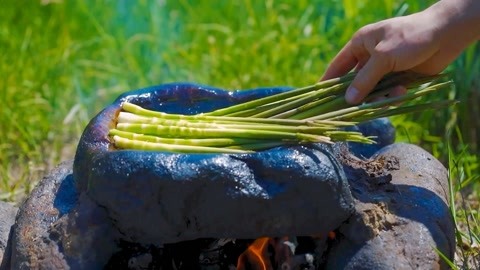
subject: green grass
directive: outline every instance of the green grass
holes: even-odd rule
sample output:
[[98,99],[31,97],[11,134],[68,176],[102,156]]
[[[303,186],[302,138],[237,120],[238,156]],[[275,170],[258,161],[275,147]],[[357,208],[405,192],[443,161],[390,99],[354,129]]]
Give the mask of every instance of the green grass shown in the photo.
[[[72,159],[78,139],[87,121],[124,91],[151,85],[175,81],[192,81],[230,89],[283,85],[298,86],[308,85],[318,80],[332,58],[357,29],[366,24],[390,17],[418,11],[435,1],[397,0],[369,1],[365,0],[321,1],[304,0],[294,1],[208,1],[179,0],[175,1],[149,0],[129,1],[51,1],[5,0],[0,11],[0,103],[0,200],[19,201],[46,172],[61,161]],[[451,169],[456,204],[451,209],[457,209],[459,233],[479,236],[478,209],[480,164],[479,159],[480,124],[477,119],[480,114],[480,47],[474,44],[449,68],[458,86],[441,98],[454,98],[462,101],[456,108],[392,118],[398,129],[398,140],[416,143],[430,151]]]
[[451,206],[450,205],[451,214],[454,219],[456,228],[457,252],[456,252],[455,269],[480,269],[480,223],[479,200],[480,192],[477,186],[471,184],[480,180],[480,175],[476,172],[480,163],[478,156],[469,154],[467,149],[457,150],[453,149],[449,142],[447,146],[448,154],[449,190]]

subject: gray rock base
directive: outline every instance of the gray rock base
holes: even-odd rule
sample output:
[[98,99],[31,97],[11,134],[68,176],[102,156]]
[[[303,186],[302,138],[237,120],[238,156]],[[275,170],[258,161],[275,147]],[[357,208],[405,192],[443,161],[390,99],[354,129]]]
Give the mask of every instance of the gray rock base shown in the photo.
[[15,222],[15,217],[19,209],[5,202],[0,201],[0,269],[9,269],[10,267],[11,245],[11,241],[9,241],[11,233],[11,229]]
[[116,250],[115,238],[118,237],[107,216],[105,211],[92,202],[87,196],[77,193],[72,176],[72,161],[60,165],[41,181],[20,209],[12,238],[12,246],[11,269],[101,269]]
[[[452,259],[455,248],[454,227],[448,210],[446,170],[435,158],[417,146],[405,144],[394,144],[383,149],[367,161],[351,156],[341,156],[345,152],[339,151],[355,202],[355,213],[336,230],[337,238],[330,244],[326,256],[326,269],[448,269],[447,265],[441,260],[435,249]],[[72,161],[62,164],[41,182],[20,209],[13,233],[7,242],[4,234],[13,222],[14,208],[7,211],[10,221],[6,221],[0,242],[9,249],[5,243],[11,242],[11,258],[7,251],[3,257],[2,269],[101,269],[121,250],[118,239],[124,238],[114,227],[105,209],[97,206],[87,195],[77,192],[72,177]],[[140,256],[129,258],[127,263],[138,266],[151,265],[155,258]],[[137,218],[137,222],[143,221]]]
[[327,269],[449,269],[447,265],[440,257],[435,249],[452,259],[455,251],[454,225],[449,212],[447,198],[448,191],[447,172],[443,165],[427,152],[417,146],[406,144],[395,144],[384,148],[371,159],[365,162],[359,160],[347,162],[345,168],[356,202],[356,212],[339,230],[340,238],[333,246],[327,260]]

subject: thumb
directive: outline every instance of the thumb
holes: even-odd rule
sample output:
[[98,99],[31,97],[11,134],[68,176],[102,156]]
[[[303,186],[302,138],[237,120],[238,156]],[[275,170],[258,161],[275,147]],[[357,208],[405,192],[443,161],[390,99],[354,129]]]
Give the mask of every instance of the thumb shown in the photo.
[[387,64],[389,62],[379,57],[372,56],[362,68],[358,72],[351,84],[348,88],[346,92],[345,98],[348,104],[357,104],[361,102],[373,89],[376,85],[382,78],[386,74],[390,71]]

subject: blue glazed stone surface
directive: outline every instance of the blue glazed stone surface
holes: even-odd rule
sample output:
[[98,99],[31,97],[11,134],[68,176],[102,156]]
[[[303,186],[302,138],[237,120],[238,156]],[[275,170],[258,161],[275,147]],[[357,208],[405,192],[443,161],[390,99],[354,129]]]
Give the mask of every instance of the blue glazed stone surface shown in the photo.
[[330,147],[318,143],[300,146],[279,147],[251,154],[179,154],[149,151],[119,150],[113,148],[107,131],[112,128],[121,103],[126,100],[146,108],[169,113],[192,114],[209,111],[287,90],[287,88],[266,88],[231,92],[211,87],[193,84],[166,84],[124,94],[91,121],[84,132],[78,146],[74,164],[74,179],[79,190],[87,192],[90,197],[100,205],[106,208],[111,218],[127,240],[147,244],[158,244],[209,237],[255,238],[261,236],[268,236],[325,234],[337,227],[350,216],[353,210],[353,200],[342,168],[332,154]]

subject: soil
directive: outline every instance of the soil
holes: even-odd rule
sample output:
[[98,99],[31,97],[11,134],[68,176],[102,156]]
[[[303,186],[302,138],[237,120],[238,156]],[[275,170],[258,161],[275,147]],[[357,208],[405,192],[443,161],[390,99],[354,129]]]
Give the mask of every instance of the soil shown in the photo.
[[356,181],[370,183],[376,185],[391,183],[392,178],[391,171],[400,169],[399,159],[395,156],[374,156],[368,159],[361,159],[349,152],[346,146],[341,146],[337,154],[338,159],[346,168],[349,173],[356,176]]

